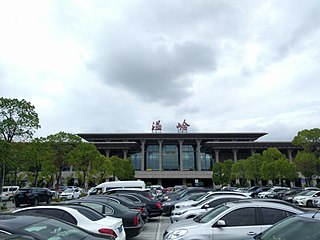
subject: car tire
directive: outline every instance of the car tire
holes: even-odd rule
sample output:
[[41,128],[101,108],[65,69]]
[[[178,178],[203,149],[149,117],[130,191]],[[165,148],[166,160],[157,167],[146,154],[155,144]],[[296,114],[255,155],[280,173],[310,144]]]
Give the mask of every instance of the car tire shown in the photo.
[[34,201],[33,206],[37,206],[39,204],[39,200],[36,198]]
[[51,198],[49,197],[46,202],[47,204],[51,204]]
[[16,207],[19,207],[20,205],[20,203],[16,201],[15,204]]
[[8,200],[9,201],[13,201],[13,197],[11,195]]
[[308,207],[312,207],[313,205],[311,200],[308,200],[306,203],[307,208]]

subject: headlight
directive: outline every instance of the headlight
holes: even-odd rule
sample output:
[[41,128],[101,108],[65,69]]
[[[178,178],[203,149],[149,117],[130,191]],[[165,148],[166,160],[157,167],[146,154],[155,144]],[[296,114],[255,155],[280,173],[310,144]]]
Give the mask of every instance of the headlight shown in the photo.
[[167,239],[175,239],[183,236],[187,234],[189,232],[185,229],[177,229],[179,230],[175,230],[167,234],[168,235],[164,238]]

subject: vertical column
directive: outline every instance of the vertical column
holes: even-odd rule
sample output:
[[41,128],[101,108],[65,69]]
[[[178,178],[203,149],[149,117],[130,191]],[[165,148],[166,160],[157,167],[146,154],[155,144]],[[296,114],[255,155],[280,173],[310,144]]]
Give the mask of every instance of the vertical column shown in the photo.
[[162,155],[163,140],[158,140],[159,146],[159,171],[162,171],[163,169],[163,155],[162,157],[163,153]]
[[184,167],[183,166],[183,152],[182,150],[183,140],[179,140],[179,159],[180,167],[180,171],[183,171]]
[[290,163],[294,163],[293,162],[292,150],[290,149],[286,150],[288,151],[288,156]]
[[144,169],[145,157],[145,142],[147,141],[143,140],[140,140],[141,144],[141,171],[142,171],[146,170]]
[[128,154],[128,150],[123,150],[124,159],[127,159]]
[[219,158],[219,154],[220,150],[214,150],[215,154],[215,162],[218,163],[220,162]]
[[197,146],[197,170],[200,171],[201,171],[201,155],[200,148],[201,140],[196,140]]
[[105,150],[106,157],[109,158],[110,156],[110,150]]
[[234,162],[237,162],[238,158],[237,160],[237,154],[238,150],[234,149],[232,150],[233,154],[233,158]]

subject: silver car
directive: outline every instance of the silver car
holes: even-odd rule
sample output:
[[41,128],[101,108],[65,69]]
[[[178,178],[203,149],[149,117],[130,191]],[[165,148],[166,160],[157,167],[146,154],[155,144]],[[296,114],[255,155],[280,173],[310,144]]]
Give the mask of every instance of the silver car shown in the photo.
[[192,219],[181,220],[168,226],[163,236],[163,239],[192,240],[210,239],[229,240],[238,240],[248,238],[246,237],[256,235],[265,230],[277,222],[292,215],[303,213],[304,210],[288,204],[277,203],[273,201],[258,201],[249,199],[245,199],[220,205],[203,214]]
[[208,211],[212,208],[217,206],[223,203],[234,201],[250,197],[231,195],[217,195],[215,196],[210,197],[212,198],[205,199],[197,203],[190,206],[186,206],[178,209],[176,209],[172,212],[170,217],[171,223],[185,219],[193,218]]

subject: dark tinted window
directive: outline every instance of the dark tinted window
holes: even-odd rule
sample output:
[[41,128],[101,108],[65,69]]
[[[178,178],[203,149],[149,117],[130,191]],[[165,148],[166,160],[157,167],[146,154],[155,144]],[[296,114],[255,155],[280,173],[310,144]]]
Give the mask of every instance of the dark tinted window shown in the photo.
[[54,217],[60,219],[62,219],[62,217],[64,213],[63,211],[56,209],[43,209],[41,210],[41,214],[42,214]]
[[242,208],[244,209],[239,209],[235,210],[221,218],[221,220],[225,220],[226,224],[226,226],[244,226],[255,225],[256,223],[256,212],[255,208]]
[[287,217],[288,217],[287,212],[282,210],[269,208],[261,208],[262,215],[264,224],[269,225],[271,225]]
[[136,197],[132,195],[128,195],[122,194],[124,195],[120,194],[123,196],[133,201],[134,202],[140,202],[140,200]]
[[69,207],[77,210],[78,211],[82,214],[89,219],[93,221],[96,221],[104,218],[104,216],[96,211],[90,208],[83,206],[77,206],[71,205],[73,206],[67,206]]
[[227,202],[238,200],[238,198],[223,198],[219,199],[212,201],[208,204],[210,208],[218,206],[220,204]]

